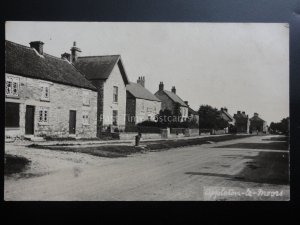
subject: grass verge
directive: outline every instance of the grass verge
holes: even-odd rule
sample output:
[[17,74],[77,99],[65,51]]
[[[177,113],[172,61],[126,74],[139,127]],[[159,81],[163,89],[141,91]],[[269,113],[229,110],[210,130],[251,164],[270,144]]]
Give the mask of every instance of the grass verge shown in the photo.
[[225,135],[223,136],[213,136],[201,138],[185,139],[168,140],[154,141],[150,141],[152,140],[142,142],[143,147],[139,146],[139,147],[124,145],[115,145],[81,146],[74,147],[70,146],[56,145],[51,146],[49,145],[44,145],[32,144],[27,147],[42,149],[47,149],[51,150],[62,151],[79,152],[101,157],[115,158],[118,157],[125,157],[132,154],[140,152],[151,151],[155,151],[166,150],[168,149],[182,147],[196,145],[206,144],[210,142],[218,142],[236,139],[248,137],[250,135]]

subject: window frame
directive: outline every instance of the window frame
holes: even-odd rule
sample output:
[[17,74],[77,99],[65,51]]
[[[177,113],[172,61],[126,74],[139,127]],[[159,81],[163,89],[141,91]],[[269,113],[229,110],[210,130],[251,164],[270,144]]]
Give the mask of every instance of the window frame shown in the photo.
[[[118,86],[113,86],[113,103],[118,103]],[[115,92],[116,89],[116,94]]]
[[[50,109],[49,107],[45,107],[41,106],[40,108],[39,106],[38,117],[38,124],[46,125],[49,124],[49,113]],[[41,113],[42,111],[42,115]],[[41,119],[42,117],[42,121]]]
[[83,111],[82,114],[82,124],[85,125],[90,125],[90,122],[89,111]]
[[[43,101],[50,101],[50,84],[46,83],[41,83],[43,84],[40,84],[41,89],[41,93],[40,100]],[[45,91],[46,92],[47,89],[48,96],[46,96],[48,97],[44,96]]]
[[[5,96],[8,97],[12,97],[17,98],[19,97],[20,87],[20,78],[15,76],[7,75],[6,74],[5,85]],[[12,83],[10,85],[10,89],[9,93],[8,93],[7,89],[8,91],[8,82]],[[16,88],[16,93],[14,93],[14,89]],[[16,84],[16,87],[14,87],[14,84]]]
[[[118,110],[112,110],[112,125],[114,126],[118,126]],[[116,112],[116,115],[113,114]]]

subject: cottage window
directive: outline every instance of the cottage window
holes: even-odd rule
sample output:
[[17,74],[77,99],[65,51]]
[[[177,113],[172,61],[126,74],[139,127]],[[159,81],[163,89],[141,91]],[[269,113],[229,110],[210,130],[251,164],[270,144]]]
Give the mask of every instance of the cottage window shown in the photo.
[[17,77],[7,76],[6,79],[6,96],[18,97],[19,95],[19,87],[20,79]]
[[119,87],[115,86],[113,88],[113,102],[117,103],[118,101],[118,88]]
[[19,127],[19,105],[18,103],[14,103],[6,102],[5,105],[5,127]]
[[89,125],[89,112],[88,111],[84,111],[82,115],[83,120],[83,124],[85,125]]
[[47,107],[40,107],[39,112],[39,123],[48,123],[49,121],[49,108]]
[[118,124],[118,111],[117,110],[113,110],[113,116],[112,121],[113,119],[112,124],[115,126],[119,125]]
[[41,100],[50,101],[50,86],[47,84],[42,84],[41,87]]
[[90,104],[89,91],[83,91],[83,105],[89,106]]

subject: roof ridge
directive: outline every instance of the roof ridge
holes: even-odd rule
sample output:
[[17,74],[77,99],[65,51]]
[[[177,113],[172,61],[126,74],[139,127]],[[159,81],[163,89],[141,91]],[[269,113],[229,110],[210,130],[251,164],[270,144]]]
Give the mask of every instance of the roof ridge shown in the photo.
[[[183,106],[189,107],[188,106],[184,101],[184,100],[177,95],[178,94],[171,92],[173,91],[163,90],[169,97],[169,94],[172,94],[179,98],[184,104]],[[174,100],[173,99],[173,101],[174,101]],[[182,105],[182,104],[181,103],[181,105]]]
[[17,43],[9,40],[5,40],[6,42],[10,42],[12,44],[20,46],[28,49],[33,49],[31,47],[23,45],[24,44]]
[[[85,84],[80,84],[84,86],[80,86],[83,88],[93,89],[96,90],[96,87],[86,78],[84,74],[83,74],[78,70],[75,67],[72,63],[70,63],[64,59],[44,52],[42,56],[46,56],[42,58],[50,60],[50,58],[52,58],[58,61],[60,62],[58,63],[63,63],[64,65],[69,64],[76,69],[72,72],[74,73],[76,71],[78,75],[76,76],[81,76],[80,80],[81,79],[83,79]],[[30,54],[34,54],[35,51],[37,51],[33,48],[17,43],[7,40],[5,40],[7,44],[11,45],[13,48],[14,49],[19,49],[24,52],[28,52]],[[40,77],[35,75],[23,74],[23,76],[27,76],[32,77],[39,79],[41,79],[50,80],[55,82],[62,83],[72,86],[80,87],[79,84],[75,82],[69,82],[65,83],[65,81],[62,81],[56,78],[54,80],[49,78],[50,77]],[[6,44],[6,50],[5,50],[7,53],[7,47],[9,47]],[[50,62],[46,61],[48,62],[43,62],[47,64]],[[56,64],[55,67],[57,67]]]
[[[34,52],[34,49],[32,47],[23,45],[24,44],[21,44],[7,40],[4,41],[6,41],[19,46],[25,48],[30,49],[28,50],[33,50]],[[44,52],[43,55],[46,55],[50,57],[55,58],[60,60],[65,61],[65,60],[57,56],[52,55],[48,53]]]
[[100,57],[116,56],[120,57],[122,55],[118,54],[114,54],[116,55],[101,55],[87,56],[81,56],[77,58],[87,58]]

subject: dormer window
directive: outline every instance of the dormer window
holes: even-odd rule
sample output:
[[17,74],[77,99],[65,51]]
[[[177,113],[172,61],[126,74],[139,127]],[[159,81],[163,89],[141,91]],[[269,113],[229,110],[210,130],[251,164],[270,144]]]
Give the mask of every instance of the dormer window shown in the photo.
[[50,101],[50,85],[45,83],[46,84],[42,84],[41,87],[41,100],[46,101]]
[[18,97],[19,95],[19,89],[20,79],[17,77],[10,76],[6,76],[6,96],[11,97]]

